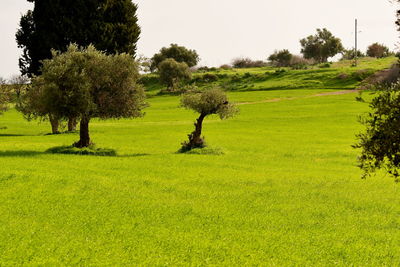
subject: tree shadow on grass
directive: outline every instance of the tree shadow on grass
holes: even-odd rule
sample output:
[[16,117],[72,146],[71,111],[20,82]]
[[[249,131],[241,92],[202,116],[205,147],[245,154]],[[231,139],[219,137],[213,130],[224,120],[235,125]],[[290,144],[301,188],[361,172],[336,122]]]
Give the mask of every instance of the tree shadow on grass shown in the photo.
[[122,158],[127,158],[140,157],[149,156],[152,154],[144,153],[132,153],[134,154],[118,155],[117,156],[117,157]]
[[3,157],[32,157],[45,154],[43,153],[45,152],[34,151],[19,150],[15,151],[0,151],[0,158]]

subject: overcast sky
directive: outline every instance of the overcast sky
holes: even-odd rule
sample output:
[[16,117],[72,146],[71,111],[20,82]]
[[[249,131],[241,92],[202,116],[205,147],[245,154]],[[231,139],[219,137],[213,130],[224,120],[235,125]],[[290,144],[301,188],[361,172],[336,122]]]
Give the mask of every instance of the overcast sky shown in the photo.
[[[150,57],[162,47],[174,43],[197,50],[202,60],[200,65],[216,66],[230,62],[233,58],[243,56],[255,59],[264,59],[276,49],[288,49],[293,53],[299,54],[300,50],[299,39],[315,33],[316,28],[326,27],[335,35],[341,38],[345,47],[350,48],[354,46],[354,19],[359,18],[359,47],[364,51],[369,44],[376,42],[382,42],[394,50],[399,39],[400,33],[396,32],[395,22],[395,10],[400,7],[385,0],[246,0],[136,0],[139,6],[138,14],[142,32],[141,38],[138,46],[138,53]],[[11,74],[18,74],[18,58],[21,52],[17,47],[15,41],[15,35],[20,16],[33,6],[25,0],[0,0],[0,31],[1,35],[0,50],[0,76],[8,78]]]

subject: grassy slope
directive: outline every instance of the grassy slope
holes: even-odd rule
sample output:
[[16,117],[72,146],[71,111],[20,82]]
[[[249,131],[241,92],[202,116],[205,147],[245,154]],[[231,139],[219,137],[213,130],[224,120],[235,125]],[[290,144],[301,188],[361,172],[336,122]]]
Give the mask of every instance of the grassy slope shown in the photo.
[[[377,60],[370,58],[361,58],[358,67],[351,67],[352,61],[344,61],[332,64],[331,68],[323,68],[315,67],[305,70],[292,70],[288,68],[274,68],[270,67],[260,68],[220,70],[204,73],[194,73],[192,83],[200,87],[206,87],[212,84],[223,88],[229,91],[279,90],[298,89],[353,89],[360,85],[361,81],[370,75],[377,71],[388,67],[397,60],[394,56]],[[164,87],[158,82],[157,75],[153,74],[148,74],[144,79],[145,84],[152,96],[157,93]],[[207,80],[207,75],[215,75],[218,80],[211,83]],[[284,69],[284,73],[279,71]]]
[[[179,98],[171,96],[150,98],[151,106],[142,120],[96,121],[91,124],[92,137],[99,146],[118,149],[120,158],[45,154],[44,151],[50,147],[71,143],[78,138],[76,134],[46,136],[48,125],[26,122],[13,110],[1,117],[0,124],[9,127],[0,131],[0,265],[39,264],[53,265],[57,263],[95,265],[135,264],[150,265],[199,265],[212,264],[229,266],[249,264],[288,265],[396,265],[400,260],[399,187],[390,179],[379,176],[366,180],[359,179],[360,171],[355,167],[357,152],[351,148],[355,135],[361,128],[357,121],[357,115],[367,110],[367,105],[354,101],[355,94],[294,99],[279,102],[241,105],[241,115],[229,121],[219,121],[216,117],[208,118],[205,123],[206,140],[213,146],[222,148],[226,155],[183,155],[174,153],[191,130],[195,114],[178,108]],[[238,92],[229,94],[236,102],[244,102],[290,96],[302,96],[316,91],[311,90]]]

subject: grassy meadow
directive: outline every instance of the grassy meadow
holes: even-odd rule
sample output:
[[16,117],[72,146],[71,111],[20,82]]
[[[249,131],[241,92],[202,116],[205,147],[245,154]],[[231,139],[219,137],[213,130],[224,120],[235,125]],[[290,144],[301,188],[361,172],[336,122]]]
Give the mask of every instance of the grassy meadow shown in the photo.
[[[13,108],[0,117],[0,266],[24,265],[153,266],[179,265],[252,266],[256,265],[279,266],[329,265],[356,266],[395,266],[400,262],[400,186],[382,173],[366,180],[360,179],[361,172],[357,167],[357,151],[350,146],[355,143],[355,134],[363,130],[356,117],[368,110],[368,105],[355,101],[356,93],[328,95],[342,89],[355,89],[355,84],[326,88],[319,86],[304,88],[293,87],[270,89],[267,80],[253,86],[261,90],[232,90],[229,94],[230,99],[240,105],[240,115],[222,122],[217,116],[206,118],[203,132],[209,145],[224,154],[177,154],[180,144],[193,129],[193,123],[198,114],[179,108],[179,96],[159,96],[151,90],[145,117],[133,120],[104,121],[96,120],[90,124],[91,136],[96,146],[117,149],[118,157],[105,157],[49,154],[45,151],[52,147],[71,144],[78,139],[78,134],[47,135],[50,129],[48,123],[26,122]],[[325,70],[338,73],[351,71],[350,67],[336,66]],[[319,68],[308,73],[322,75]],[[377,61],[371,68],[376,68],[383,61]],[[297,72],[289,69],[285,75]]]

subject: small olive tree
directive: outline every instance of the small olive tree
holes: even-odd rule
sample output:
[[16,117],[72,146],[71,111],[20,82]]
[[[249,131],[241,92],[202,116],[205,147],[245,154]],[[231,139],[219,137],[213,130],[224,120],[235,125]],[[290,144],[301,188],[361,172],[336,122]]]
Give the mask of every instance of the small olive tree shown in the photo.
[[164,47],[160,49],[159,53],[156,53],[151,59],[150,70],[152,71],[159,70],[159,64],[165,60],[169,58],[171,58],[178,62],[183,63],[185,63],[190,67],[196,66],[200,59],[200,58],[196,51],[195,50],[191,50],[183,46],[180,46],[176,44],[171,44],[170,47]]
[[29,118],[46,116],[50,114],[64,120],[73,117],[80,119],[80,140],[73,145],[79,148],[87,147],[92,143],[89,134],[89,123],[92,118],[108,119],[129,118],[143,116],[142,109],[146,106],[144,89],[137,82],[139,78],[138,65],[129,54],[107,55],[91,46],[85,49],[80,49],[75,45],[69,45],[67,52],[63,53],[53,51],[52,59],[43,61],[42,74],[34,78],[25,98],[25,115]]
[[268,57],[268,60],[275,65],[279,67],[285,67],[289,66],[293,56],[287,49],[283,49],[285,50],[276,51]]
[[170,90],[171,90],[176,87],[180,84],[191,79],[191,72],[187,64],[178,62],[171,58],[165,60],[159,64],[159,71],[160,81],[165,84],[168,88]]
[[194,148],[200,148],[205,147],[205,143],[204,138],[201,137],[203,120],[207,116],[212,114],[216,114],[222,119],[226,119],[231,117],[235,115],[238,111],[237,107],[232,103],[229,102],[227,97],[225,93],[219,89],[213,88],[202,91],[190,92],[183,95],[181,99],[181,105],[186,108],[194,111],[200,114],[200,115],[194,124],[195,129],[192,133],[188,135],[189,141],[182,143],[182,151],[186,151],[190,150]]

